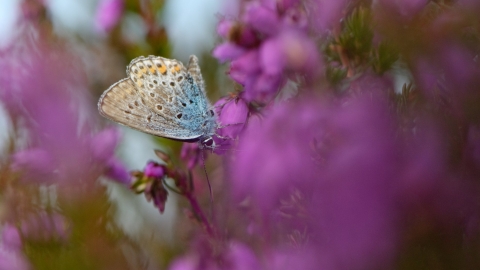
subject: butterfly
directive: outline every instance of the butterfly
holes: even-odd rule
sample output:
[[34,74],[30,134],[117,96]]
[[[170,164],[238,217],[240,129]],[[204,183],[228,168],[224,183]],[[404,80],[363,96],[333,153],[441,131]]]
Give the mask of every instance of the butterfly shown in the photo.
[[185,142],[199,142],[201,147],[214,148],[215,144],[213,138],[216,127],[216,116],[206,96],[204,83],[196,55],[191,55],[187,67],[177,60],[156,56],[140,57],[133,59],[127,67],[127,77],[114,84],[103,93],[98,102],[98,108],[101,115],[115,122],[149,134]]

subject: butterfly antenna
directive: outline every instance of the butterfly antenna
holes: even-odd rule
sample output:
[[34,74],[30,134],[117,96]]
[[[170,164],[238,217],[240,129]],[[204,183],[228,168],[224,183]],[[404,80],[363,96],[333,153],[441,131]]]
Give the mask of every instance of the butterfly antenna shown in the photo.
[[210,209],[211,219],[213,222],[213,217],[214,213],[213,208],[213,194],[211,184],[209,180],[208,174],[206,169],[205,158],[205,150],[202,149],[202,157],[203,167],[206,177],[208,185],[210,198]]

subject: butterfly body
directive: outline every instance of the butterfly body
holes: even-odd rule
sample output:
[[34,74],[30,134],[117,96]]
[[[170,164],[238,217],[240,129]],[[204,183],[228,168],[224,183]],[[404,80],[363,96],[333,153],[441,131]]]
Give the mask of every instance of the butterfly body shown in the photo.
[[156,56],[140,57],[133,59],[127,68],[127,77],[114,84],[104,92],[97,104],[101,115],[116,122],[149,134],[186,142],[198,141],[203,145],[211,147],[212,137],[215,133],[216,123],[216,117],[206,96],[204,84],[200,71],[197,58],[192,55],[187,68],[179,61]]

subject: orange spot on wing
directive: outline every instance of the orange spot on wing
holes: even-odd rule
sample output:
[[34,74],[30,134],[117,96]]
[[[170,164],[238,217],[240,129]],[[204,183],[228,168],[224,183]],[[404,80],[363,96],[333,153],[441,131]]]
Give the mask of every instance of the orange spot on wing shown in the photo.
[[162,65],[159,69],[160,73],[165,74],[167,70],[166,66],[164,65]]

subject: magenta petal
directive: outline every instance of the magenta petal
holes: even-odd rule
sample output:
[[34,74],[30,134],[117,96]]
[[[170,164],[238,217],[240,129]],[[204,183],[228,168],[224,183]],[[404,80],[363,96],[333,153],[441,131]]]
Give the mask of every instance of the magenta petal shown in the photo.
[[124,6],[124,0],[101,0],[98,7],[95,18],[95,25],[96,29],[100,32],[107,32],[111,30],[119,21],[123,12]]
[[16,227],[13,226],[7,223],[3,226],[2,231],[1,237],[3,246],[9,250],[14,251],[20,251],[22,248],[22,241],[20,237],[20,235]]
[[107,163],[107,170],[105,174],[108,177],[125,186],[130,187],[132,179],[131,175],[122,163],[122,162],[115,158],[111,158]]
[[273,38],[275,39],[270,39],[264,42],[260,50],[260,60],[262,65],[263,71],[267,74],[272,75],[276,75],[281,74],[286,64],[286,56],[284,52],[284,47],[283,40],[279,38]]
[[273,35],[277,32],[280,25],[280,20],[276,12],[272,9],[267,8],[263,6],[256,2],[252,2],[247,5],[245,13],[243,17],[243,21],[244,21],[248,24],[254,29],[264,34]]
[[245,49],[239,46],[229,42],[218,45],[215,49],[214,48],[212,55],[216,58],[221,62],[230,61],[240,56],[245,53]]
[[261,71],[258,59],[259,58],[259,54],[257,50],[251,50],[231,62],[229,71],[229,75],[232,79],[241,84],[245,85],[247,81],[257,76],[257,74]]
[[228,38],[230,31],[235,24],[236,24],[234,21],[223,18],[222,18],[218,24],[217,29],[217,34],[219,35],[223,38]]
[[239,98],[232,98],[234,99],[222,100],[223,104],[218,102],[214,105],[220,107],[220,111],[218,114],[218,121],[220,126],[217,130],[217,134],[223,137],[228,137],[233,139],[237,137],[242,130],[247,120],[248,115],[249,111],[247,103],[243,99]]
[[164,176],[165,172],[163,165],[161,165],[152,161],[148,162],[144,170],[144,173],[146,177],[153,178],[161,178]]
[[120,139],[120,135],[117,129],[111,128],[107,128],[109,129],[105,129],[93,136],[91,140],[92,150],[93,153],[96,158],[102,161],[105,161],[112,157],[114,154],[115,149]]

